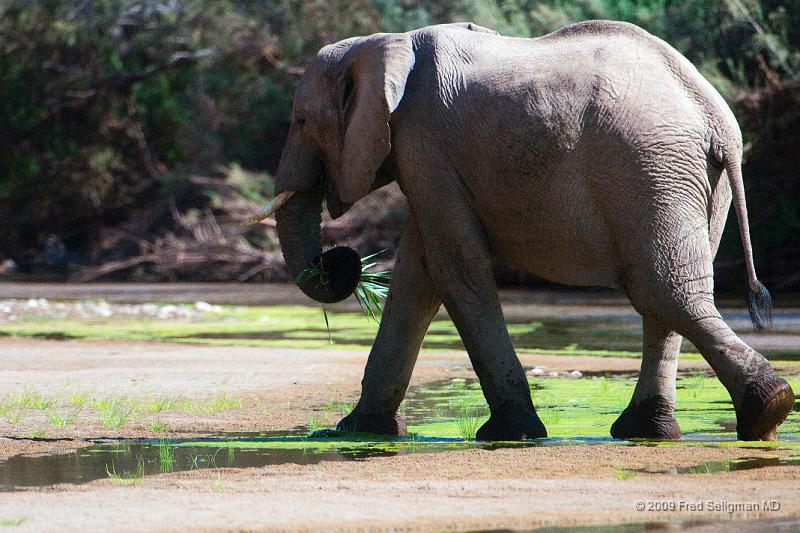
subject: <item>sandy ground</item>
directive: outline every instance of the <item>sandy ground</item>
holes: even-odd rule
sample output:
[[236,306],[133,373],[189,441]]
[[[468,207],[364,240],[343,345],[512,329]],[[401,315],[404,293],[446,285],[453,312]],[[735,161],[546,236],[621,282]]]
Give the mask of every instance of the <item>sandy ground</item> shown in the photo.
[[[642,473],[618,480],[619,468],[661,469],[735,457],[775,455],[776,451],[679,446],[666,448],[614,446],[460,450],[433,454],[419,453],[352,461],[242,469],[210,469],[147,477],[134,486],[119,486],[106,479],[83,485],[65,485],[0,494],[0,521],[25,518],[14,530],[102,531],[363,530],[451,531],[508,529],[689,519],[716,527],[714,520],[770,520],[751,524],[754,530],[778,527],[786,517],[800,516],[799,467],[783,466],[702,476]],[[172,415],[160,416],[178,434],[189,431],[285,429],[301,425],[327,401],[356,398],[367,351],[313,350],[196,346],[156,343],[53,341],[0,337],[4,365],[0,373],[0,391],[63,391],[77,388],[107,395],[146,396],[167,394],[200,397],[222,391],[248,398],[244,408],[213,415]],[[25,423],[0,426],[0,459],[19,453],[40,453],[85,445],[80,439],[123,436],[150,437],[146,419],[138,419],[117,431],[90,424],[48,433],[55,440],[39,441],[25,438]],[[544,365],[555,371],[636,371],[639,359],[534,355],[521,355],[524,366]],[[472,375],[465,353],[421,354],[412,384]],[[746,512],[708,511],[709,503],[758,503],[763,509]],[[703,361],[685,361],[681,369],[707,368]],[[676,512],[648,510],[659,505],[675,506]],[[777,501],[780,510],[763,510],[764,502]],[[704,501],[704,511],[680,509]]]

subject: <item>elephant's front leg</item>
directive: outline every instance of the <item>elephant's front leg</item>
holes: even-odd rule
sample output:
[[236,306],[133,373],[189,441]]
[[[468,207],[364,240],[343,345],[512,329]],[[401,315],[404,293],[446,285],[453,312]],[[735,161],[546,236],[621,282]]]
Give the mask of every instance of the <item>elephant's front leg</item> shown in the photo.
[[422,341],[430,323],[442,303],[426,269],[417,223],[412,218],[407,225],[399,245],[389,294],[384,309],[379,331],[370,353],[362,382],[362,394],[356,408],[337,425],[337,430],[402,435],[406,433],[405,425],[397,410],[405,395]]
[[429,271],[447,310],[462,338],[490,409],[491,417],[476,433],[478,440],[513,440],[546,437],[546,430],[534,409],[525,372],[514,350],[503,316],[497,292],[489,248],[483,229],[474,213],[468,207],[453,200],[452,196],[429,206],[423,206],[416,212],[421,228],[426,228],[422,235]]
[[675,387],[679,353],[682,340],[681,336],[650,318],[644,317],[643,322],[643,355],[639,378],[629,405],[611,427],[611,435],[615,438],[627,439],[636,438],[661,439],[680,439],[680,428],[673,415],[676,395]]

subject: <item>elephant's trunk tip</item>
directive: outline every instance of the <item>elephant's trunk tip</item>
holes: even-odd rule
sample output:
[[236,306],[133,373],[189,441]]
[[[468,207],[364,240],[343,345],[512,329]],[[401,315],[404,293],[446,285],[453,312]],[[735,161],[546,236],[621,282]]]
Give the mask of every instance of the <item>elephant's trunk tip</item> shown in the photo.
[[240,224],[243,227],[252,225],[262,221],[270,217],[292,197],[295,193],[295,191],[284,191],[276,196],[255,215]]

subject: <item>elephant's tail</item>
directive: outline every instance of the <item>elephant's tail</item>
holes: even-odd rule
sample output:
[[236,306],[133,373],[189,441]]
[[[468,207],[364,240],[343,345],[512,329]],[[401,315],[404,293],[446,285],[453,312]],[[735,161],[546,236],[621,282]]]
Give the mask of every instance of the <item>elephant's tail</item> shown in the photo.
[[725,157],[724,166],[729,179],[732,192],[732,199],[738,222],[741,240],[743,245],[748,278],[749,290],[747,296],[747,305],[752,325],[758,331],[763,331],[770,328],[772,324],[772,300],[770,294],[764,286],[757,278],[755,270],[749,228],[747,208],[745,200],[744,188],[741,170],[741,157],[737,154],[730,154]]

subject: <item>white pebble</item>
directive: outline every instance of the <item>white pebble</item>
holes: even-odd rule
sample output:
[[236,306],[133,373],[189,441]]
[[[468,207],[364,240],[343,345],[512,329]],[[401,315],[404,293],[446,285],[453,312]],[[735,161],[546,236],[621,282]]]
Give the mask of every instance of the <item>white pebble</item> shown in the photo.
[[178,310],[176,306],[172,305],[165,305],[158,310],[157,317],[161,319],[165,319],[170,317],[176,314],[177,310]]
[[203,301],[197,301],[194,305],[195,309],[201,312],[209,312],[213,311],[214,307],[215,306],[213,306],[207,302]]
[[153,316],[157,314],[158,312],[158,306],[154,304],[145,304],[141,306],[141,312],[144,314]]

